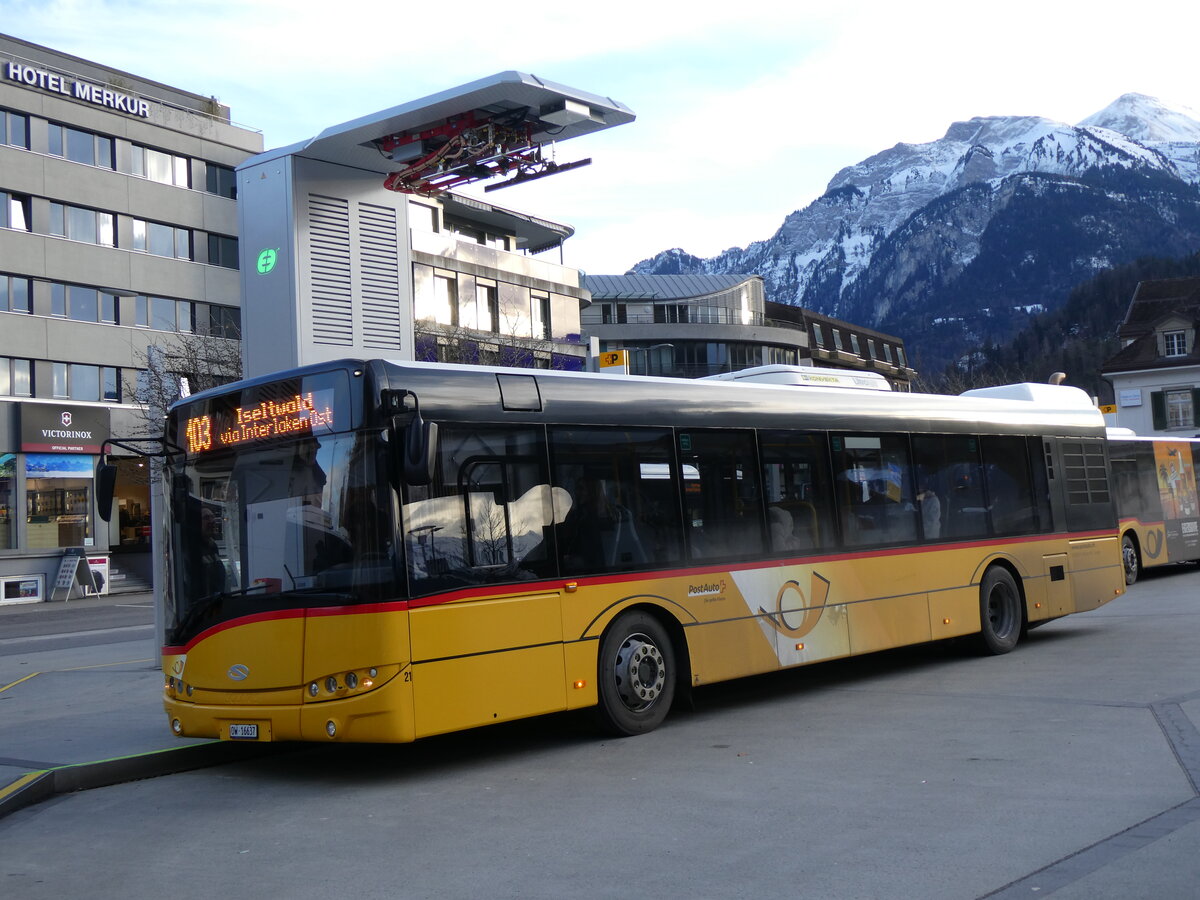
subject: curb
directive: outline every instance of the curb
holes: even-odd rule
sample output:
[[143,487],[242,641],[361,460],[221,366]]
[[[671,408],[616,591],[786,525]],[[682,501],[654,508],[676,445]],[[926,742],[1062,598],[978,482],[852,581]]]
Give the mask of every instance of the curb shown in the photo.
[[239,744],[222,741],[214,741],[205,743],[161,750],[104,760],[67,765],[25,774],[7,787],[0,788],[0,819],[19,810],[59,795],[262,757],[283,751],[286,745],[259,744]]

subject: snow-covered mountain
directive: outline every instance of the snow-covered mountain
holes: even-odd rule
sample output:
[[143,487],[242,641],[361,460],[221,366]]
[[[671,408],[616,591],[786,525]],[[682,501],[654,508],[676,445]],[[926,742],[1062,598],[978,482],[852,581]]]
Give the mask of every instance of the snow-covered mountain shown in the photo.
[[[997,307],[1053,306],[1064,300],[1071,287],[1100,270],[1145,255],[1194,252],[1200,243],[1200,119],[1144,95],[1128,94],[1074,126],[1034,116],[977,118],[952,124],[943,139],[923,144],[902,143],[836,173],[822,197],[788,216],[773,237],[704,260],[673,249],[635,265],[634,272],[759,273],[765,280],[768,298],[893,331],[913,343],[937,320],[955,316],[978,319],[981,309],[994,317]],[[1008,323],[994,328],[964,326],[962,339],[969,343],[1012,331],[1012,316],[1000,315]],[[1047,233],[1053,223],[1066,233]]]

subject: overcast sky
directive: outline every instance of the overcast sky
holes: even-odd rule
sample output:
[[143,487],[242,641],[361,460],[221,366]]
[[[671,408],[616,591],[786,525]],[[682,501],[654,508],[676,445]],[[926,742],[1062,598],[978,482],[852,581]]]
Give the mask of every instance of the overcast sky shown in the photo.
[[1200,110],[1195,44],[1200,28],[1200,5],[1144,0],[1138,4],[1011,2],[987,4],[925,0],[674,2],[611,0],[589,3],[512,3],[472,0],[444,3],[266,0],[0,0],[0,31],[205,96],[230,105],[235,123],[262,131],[267,148],[295,143],[334,125],[512,68],[620,101],[638,114],[635,122],[558,146],[559,162],[592,156],[593,165],[487,196],[490,201],[575,226],[577,235],[566,244],[565,262],[596,274],[622,273],[637,261],[676,246],[701,257],[770,237],[787,214],[812,202],[838,170],[899,142],[920,143],[940,138],[952,122],[983,115],[1038,115],[1074,124],[1131,90],[1157,97],[1170,105]]

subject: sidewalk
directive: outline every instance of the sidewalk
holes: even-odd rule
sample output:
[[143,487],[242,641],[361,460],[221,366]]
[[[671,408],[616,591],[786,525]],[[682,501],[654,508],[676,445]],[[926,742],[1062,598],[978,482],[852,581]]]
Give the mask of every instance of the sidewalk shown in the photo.
[[244,745],[208,740],[175,738],[169,730],[161,702],[163,677],[157,663],[152,594],[128,592],[65,602],[0,605],[0,818],[16,810],[58,794],[208,766],[263,753],[265,745]]

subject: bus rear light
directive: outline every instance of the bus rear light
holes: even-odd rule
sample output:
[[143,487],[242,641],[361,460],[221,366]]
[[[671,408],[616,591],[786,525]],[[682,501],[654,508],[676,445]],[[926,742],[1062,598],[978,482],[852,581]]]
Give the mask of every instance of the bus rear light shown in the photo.
[[803,651],[806,645],[802,642],[798,642],[800,643],[796,643],[795,648],[798,651]]

